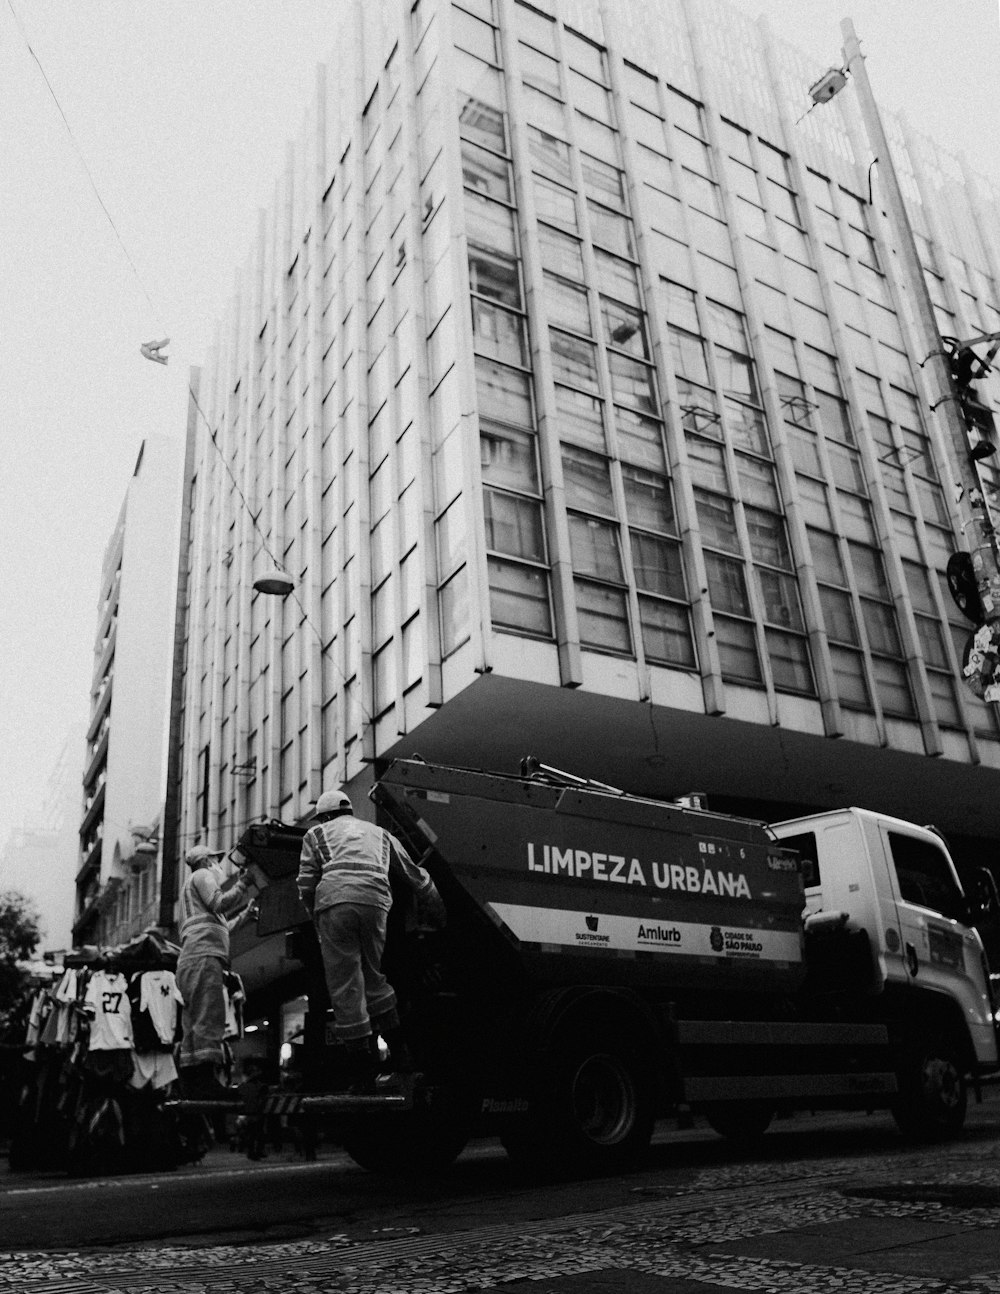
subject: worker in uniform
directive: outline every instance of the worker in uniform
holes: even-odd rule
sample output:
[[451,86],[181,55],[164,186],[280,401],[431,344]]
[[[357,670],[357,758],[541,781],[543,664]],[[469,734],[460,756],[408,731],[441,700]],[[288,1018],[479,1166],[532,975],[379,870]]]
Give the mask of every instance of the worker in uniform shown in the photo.
[[214,1098],[230,1094],[219,1079],[225,1056],[226,998],[223,977],[230,964],[230,931],[240,924],[258,890],[253,881],[243,875],[230,887],[224,890],[218,861],[224,854],[201,845],[189,849],[185,860],[190,872],[180,894],[180,929],[181,947],[176,970],[176,982],[184,1003],[179,1064],[182,1093],[189,1098]]
[[342,791],[323,791],[315,807],[315,821],[303,838],[297,881],[301,901],[314,920],[322,954],[325,976],[334,1015],[334,1036],[345,1044],[351,1061],[352,1092],[373,1091],[377,1070],[376,1033],[386,1040],[394,1069],[401,1071],[413,1066],[403,1036],[394,989],[382,972],[381,964],[392,897],[390,875],[407,884],[438,923],[444,923],[444,905],[430,876],[393,835],[376,825],[356,818],[349,797]]

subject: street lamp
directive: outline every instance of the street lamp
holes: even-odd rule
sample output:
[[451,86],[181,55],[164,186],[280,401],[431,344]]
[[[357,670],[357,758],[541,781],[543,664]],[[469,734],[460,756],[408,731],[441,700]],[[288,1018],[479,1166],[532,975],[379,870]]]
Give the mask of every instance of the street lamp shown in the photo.
[[277,563],[264,569],[253,581],[253,586],[256,591],[269,595],[285,597],[294,591],[295,583],[291,576],[281,567]]
[[[945,440],[956,485],[956,495],[963,536],[967,536],[971,551],[968,564],[978,592],[983,619],[963,662],[963,680],[976,696],[988,702],[1000,701],[1000,560],[994,544],[994,529],[975,463],[993,451],[980,420],[968,413],[976,402],[969,397],[968,384],[984,374],[995,351],[985,361],[967,354],[973,344],[993,339],[992,335],[960,343],[941,337],[889,145],[868,77],[859,41],[850,17],[842,21],[844,67],[830,69],[809,90],[814,105],[828,102],[845,86],[848,73],[853,78],[863,123],[879,169],[887,211],[895,231],[904,280],[911,297],[917,335],[936,390],[931,410],[941,408],[947,434]],[[974,372],[971,363],[978,362],[979,370]]]

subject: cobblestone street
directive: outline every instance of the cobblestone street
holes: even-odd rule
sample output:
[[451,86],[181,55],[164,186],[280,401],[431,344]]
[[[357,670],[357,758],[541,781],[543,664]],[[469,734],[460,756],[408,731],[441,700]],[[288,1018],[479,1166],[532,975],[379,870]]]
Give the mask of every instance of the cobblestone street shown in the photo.
[[[415,1227],[385,1225],[363,1236],[346,1229],[306,1240],[249,1245],[122,1247],[97,1252],[9,1253],[0,1266],[0,1288],[23,1294],[193,1294],[334,1291],[345,1294],[434,1294],[501,1287],[508,1294],[593,1294],[621,1290],[634,1294],[707,1294],[728,1289],[797,1294],[836,1290],[854,1294],[991,1294],[1000,1293],[1000,1143],[980,1126],[977,1135],[945,1147],[885,1150],[873,1155],[790,1162],[739,1162],[699,1168],[678,1185],[668,1174],[644,1175],[624,1205],[523,1222],[494,1224],[434,1235]],[[257,1170],[255,1189],[264,1189],[268,1170]]]

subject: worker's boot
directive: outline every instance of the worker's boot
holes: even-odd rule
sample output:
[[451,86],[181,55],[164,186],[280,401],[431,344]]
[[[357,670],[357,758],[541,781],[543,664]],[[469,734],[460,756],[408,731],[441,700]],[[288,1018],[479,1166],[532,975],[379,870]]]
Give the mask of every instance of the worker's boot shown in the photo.
[[377,1063],[373,1055],[371,1034],[363,1039],[352,1040],[346,1043],[349,1076],[350,1080],[348,1093],[352,1095],[374,1095],[376,1091],[375,1081],[377,1072]]
[[416,1068],[416,1063],[404,1035],[401,1025],[396,1025],[382,1030],[382,1035],[388,1047],[391,1072],[402,1075],[413,1073]]

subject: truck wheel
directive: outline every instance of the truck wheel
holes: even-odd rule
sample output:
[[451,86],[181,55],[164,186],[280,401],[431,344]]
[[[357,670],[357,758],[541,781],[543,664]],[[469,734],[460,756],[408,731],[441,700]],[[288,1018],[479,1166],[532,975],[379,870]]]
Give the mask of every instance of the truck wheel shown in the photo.
[[653,1084],[646,1065],[624,1042],[595,1039],[591,1044],[579,1039],[554,1047],[555,1058],[549,1070],[545,1096],[525,1121],[511,1127],[500,1139],[511,1158],[523,1167],[534,1169],[554,1168],[588,1171],[616,1171],[636,1163],[649,1144],[654,1124]]
[[750,1145],[760,1140],[769,1128],[775,1113],[773,1105],[762,1101],[729,1101],[718,1103],[705,1109],[705,1116],[711,1128],[721,1136],[738,1145]]
[[931,1039],[912,1045],[898,1074],[899,1093],[891,1108],[898,1127],[905,1135],[921,1141],[942,1141],[957,1134],[964,1124],[967,1104],[966,1078],[956,1047],[946,1038]]

